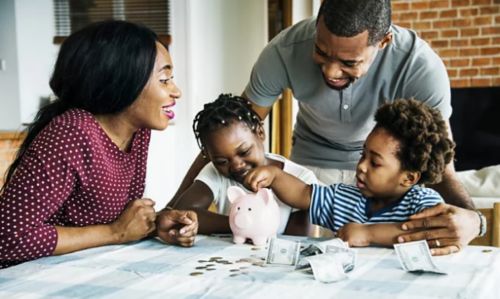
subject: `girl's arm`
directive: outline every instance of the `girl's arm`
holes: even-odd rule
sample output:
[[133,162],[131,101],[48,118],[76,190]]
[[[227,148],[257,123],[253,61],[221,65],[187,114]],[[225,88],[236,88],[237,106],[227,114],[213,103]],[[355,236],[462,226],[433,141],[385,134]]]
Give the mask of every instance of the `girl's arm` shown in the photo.
[[228,216],[222,215],[209,211],[210,206],[213,202],[214,197],[212,191],[206,184],[196,179],[193,184],[188,188],[175,201],[172,207],[176,209],[187,210],[192,210],[197,213],[199,225],[198,232],[202,234],[223,233],[230,233],[229,218]]
[[294,176],[291,175],[274,166],[262,166],[254,169],[249,173],[245,179],[245,182],[252,190],[257,191],[259,188],[270,187],[280,200],[286,204],[292,207],[304,210],[309,209],[311,198],[312,187]]

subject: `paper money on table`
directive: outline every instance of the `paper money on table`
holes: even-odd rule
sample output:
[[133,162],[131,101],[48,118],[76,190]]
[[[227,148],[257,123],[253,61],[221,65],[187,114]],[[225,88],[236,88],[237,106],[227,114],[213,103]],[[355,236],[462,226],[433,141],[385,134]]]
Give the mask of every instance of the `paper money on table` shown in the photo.
[[346,273],[354,269],[356,261],[356,252],[348,247],[347,243],[337,238],[330,240],[313,244],[301,251],[300,258],[295,269],[297,271],[309,272],[314,274],[315,279],[324,282],[332,282],[342,280],[347,278]]
[[338,254],[334,253],[326,253],[302,258],[310,264],[315,280],[326,283],[334,282],[346,279],[348,277],[345,273],[343,265],[344,261]]
[[297,262],[299,258],[300,248],[300,241],[293,241],[274,237],[269,240],[267,253],[266,258],[264,265],[267,266],[296,266]]
[[448,274],[441,269],[434,263],[430,250],[426,241],[424,239],[419,241],[409,242],[397,244],[394,244],[395,251],[399,259],[401,265],[403,269],[409,272],[429,272],[441,274]]

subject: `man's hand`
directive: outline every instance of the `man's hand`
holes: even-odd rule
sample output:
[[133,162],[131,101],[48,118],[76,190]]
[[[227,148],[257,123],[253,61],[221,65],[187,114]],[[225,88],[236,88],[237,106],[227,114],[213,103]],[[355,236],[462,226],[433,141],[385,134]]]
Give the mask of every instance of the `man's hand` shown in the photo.
[[156,224],[158,237],[167,243],[172,244],[176,244],[185,247],[191,247],[194,243],[195,237],[198,230],[198,222],[196,213],[192,211],[170,210],[164,210],[157,214]]
[[354,247],[365,247],[371,245],[371,236],[370,232],[369,225],[365,224],[353,223],[347,223],[342,227],[338,230],[337,234],[339,238],[340,238],[344,241],[348,242],[349,246]]
[[465,246],[479,234],[480,221],[477,212],[442,203],[433,207],[424,210],[410,217],[410,220],[402,224],[401,228],[406,231],[409,230],[418,230],[418,231],[399,236],[397,242],[405,242],[426,239],[431,249],[432,255],[444,255],[457,252]]

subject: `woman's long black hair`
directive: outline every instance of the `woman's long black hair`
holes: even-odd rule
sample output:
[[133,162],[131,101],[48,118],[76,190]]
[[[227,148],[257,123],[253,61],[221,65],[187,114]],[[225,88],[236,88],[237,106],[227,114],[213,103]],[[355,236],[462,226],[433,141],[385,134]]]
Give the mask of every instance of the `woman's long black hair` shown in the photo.
[[157,51],[156,44],[158,37],[153,31],[143,26],[123,21],[106,21],[92,24],[70,35],[61,46],[50,82],[50,86],[57,99],[39,110],[34,120],[25,130],[26,136],[18,151],[15,159],[7,171],[2,192],[11,179],[15,171],[32,142],[52,119],[70,109],[76,108],[83,109],[95,115],[102,114],[113,114],[122,111],[135,101],[147,83],[154,66]]

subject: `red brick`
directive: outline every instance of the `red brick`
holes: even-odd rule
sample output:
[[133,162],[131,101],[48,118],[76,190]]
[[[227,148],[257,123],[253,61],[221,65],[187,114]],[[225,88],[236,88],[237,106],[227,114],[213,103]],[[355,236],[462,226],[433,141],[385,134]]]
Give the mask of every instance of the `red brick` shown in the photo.
[[439,29],[442,28],[447,29],[453,27],[453,21],[449,20],[440,20],[438,21],[433,21],[433,28]]
[[462,87],[470,87],[470,81],[469,79],[465,79],[461,78],[463,79],[452,79],[451,82],[451,87],[457,88]]
[[480,71],[480,75],[485,76],[499,76],[500,74],[500,67],[490,67],[486,68],[482,68]]
[[478,14],[478,9],[476,8],[468,8],[464,9],[459,10],[461,18],[462,17],[475,16]]
[[476,58],[472,59],[472,66],[483,66],[490,65],[491,63],[491,58],[485,58],[481,57],[483,58]]
[[492,17],[490,16],[482,16],[484,17],[479,17],[475,18],[473,23],[477,26],[486,25],[491,25],[492,23]]
[[492,40],[492,44],[495,45],[500,45],[500,37],[494,37]]
[[480,15],[495,14],[499,13],[500,9],[499,10],[499,6],[489,6],[485,7],[479,7]]
[[458,73],[459,72],[455,69],[447,69],[447,71],[449,78],[453,78],[457,77]]
[[455,67],[460,67],[469,66],[470,62],[470,59],[468,58],[461,58],[457,59],[452,59],[450,63],[450,66]]
[[454,20],[453,21],[453,27],[464,27],[471,26],[472,22],[470,19],[456,19]]
[[401,22],[395,23],[398,25],[405,28],[411,28],[412,26],[411,22],[406,21],[408,22],[399,21]]
[[456,49],[438,49],[438,51],[439,55],[443,57],[457,57],[459,53],[460,52]]
[[500,65],[500,57],[494,57],[492,58],[493,62],[492,60],[493,63],[491,64],[496,65]]
[[453,7],[462,6],[469,6],[470,4],[470,0],[452,0],[451,2],[451,6]]
[[443,30],[441,31],[440,32],[440,36],[443,37],[449,38],[452,37],[457,37],[458,35],[458,30]]
[[500,86],[500,77],[496,77],[498,78],[493,78],[492,81],[493,81],[491,86]]
[[469,69],[460,69],[459,74],[460,77],[468,77],[475,76],[479,74],[479,70],[476,68],[470,69],[472,68],[467,68]]
[[421,30],[431,29],[431,22],[414,22],[411,28],[418,31]]
[[416,12],[404,12],[406,13],[401,13],[400,18],[403,20],[416,20],[418,17],[418,13]]
[[471,39],[471,45],[476,46],[492,45],[491,44],[491,39],[489,38],[475,38]]
[[493,27],[487,27],[481,28],[481,35],[500,35],[500,26],[497,26]]
[[411,4],[411,9],[414,10],[427,10],[429,7],[429,1],[424,1],[416,2],[414,0]]
[[490,0],[472,0],[472,5],[491,5],[492,3],[492,1]]
[[463,28],[465,29],[460,29],[460,32],[462,37],[473,36],[477,36],[479,33],[479,29],[477,28]]
[[478,48],[463,48],[465,49],[460,49],[459,52],[460,57],[467,56],[475,56],[479,55],[480,52]]
[[449,41],[447,40],[434,40],[432,41],[431,42],[431,47],[434,48],[444,48],[448,47],[449,43]]
[[410,6],[408,2],[406,1],[392,1],[392,10],[394,11],[398,11],[409,10]]
[[491,78],[472,78],[471,81],[471,87],[481,87],[492,86],[492,82]]
[[453,18],[457,17],[458,13],[456,9],[452,9],[448,10],[445,10],[440,12],[440,18]]
[[450,6],[450,4],[448,0],[443,0],[439,1],[430,1],[429,6],[431,8],[449,8]]
[[439,31],[422,31],[420,34],[421,37],[425,40],[429,40],[437,38],[439,33],[437,32]]
[[435,11],[423,11],[422,13],[421,11],[419,15],[420,19],[436,19],[438,17],[438,13]]
[[481,55],[484,56],[492,55],[496,55],[500,54],[500,47],[492,47],[490,48],[482,48],[481,51]]
[[451,40],[451,46],[454,47],[462,47],[469,46],[469,44],[470,44],[468,39],[460,39],[458,40]]

